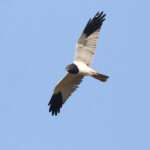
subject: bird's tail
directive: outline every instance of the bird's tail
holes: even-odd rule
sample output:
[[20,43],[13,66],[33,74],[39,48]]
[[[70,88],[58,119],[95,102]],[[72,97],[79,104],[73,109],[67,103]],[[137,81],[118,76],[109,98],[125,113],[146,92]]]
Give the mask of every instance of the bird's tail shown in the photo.
[[97,79],[103,82],[106,82],[109,77],[105,75],[95,72],[94,72],[92,76],[93,77],[96,79]]

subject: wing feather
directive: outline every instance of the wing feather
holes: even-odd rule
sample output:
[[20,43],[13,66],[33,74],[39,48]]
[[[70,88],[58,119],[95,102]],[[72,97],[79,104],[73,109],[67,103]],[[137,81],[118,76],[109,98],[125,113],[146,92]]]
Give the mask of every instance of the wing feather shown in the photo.
[[60,112],[60,109],[65,102],[78,87],[79,84],[81,83],[84,76],[77,74],[73,74],[67,73],[65,77],[60,81],[59,81],[54,90],[54,92],[48,105],[50,105],[49,112],[52,112],[52,115],[58,115],[56,114]]
[[103,12],[100,13],[98,12],[93,19],[90,19],[87,24],[83,32],[80,37],[76,46],[76,50],[74,60],[74,62],[79,61],[83,62],[89,66],[90,66],[94,55],[96,51],[97,41],[99,37],[100,27],[101,29],[102,24],[105,19],[106,14],[103,14]]

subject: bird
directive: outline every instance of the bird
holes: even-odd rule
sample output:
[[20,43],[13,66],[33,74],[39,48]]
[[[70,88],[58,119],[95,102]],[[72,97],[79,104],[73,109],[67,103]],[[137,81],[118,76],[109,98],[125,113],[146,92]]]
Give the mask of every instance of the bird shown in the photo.
[[93,57],[96,51],[97,43],[99,37],[99,33],[102,25],[105,19],[106,14],[102,11],[101,12],[97,12],[95,16],[92,19],[90,18],[85,27],[81,35],[78,40],[77,44],[76,45],[76,49],[74,59],[72,64],[71,64],[66,67],[67,74],[59,81],[54,89],[52,96],[48,104],[49,106],[49,112],[56,116],[59,113],[62,106],[71,95],[78,87],[79,85],[82,81],[85,76],[90,76],[94,78],[103,82],[106,82],[109,77],[109,76],[97,72],[89,66],[91,65],[93,58]]

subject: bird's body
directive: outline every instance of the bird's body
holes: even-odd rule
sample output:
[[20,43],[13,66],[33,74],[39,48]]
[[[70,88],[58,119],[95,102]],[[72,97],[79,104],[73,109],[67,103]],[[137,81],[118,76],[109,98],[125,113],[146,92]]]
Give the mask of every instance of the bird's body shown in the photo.
[[96,72],[84,63],[82,62],[74,62],[75,66],[76,64],[79,70],[79,74],[86,76],[91,76],[93,71],[94,72]]
[[54,90],[54,92],[48,105],[50,105],[49,111],[52,112],[52,115],[59,113],[62,106],[69,97],[78,87],[78,86],[82,81],[85,75],[86,76],[90,76],[103,82],[105,82],[108,78],[108,76],[98,73],[90,67],[94,55],[96,51],[97,41],[98,39],[101,26],[104,20],[106,15],[102,12],[100,13],[98,12],[93,19],[90,19],[87,24],[77,43],[75,55],[73,63],[67,66],[66,69],[68,72],[65,76],[61,81],[59,81]]

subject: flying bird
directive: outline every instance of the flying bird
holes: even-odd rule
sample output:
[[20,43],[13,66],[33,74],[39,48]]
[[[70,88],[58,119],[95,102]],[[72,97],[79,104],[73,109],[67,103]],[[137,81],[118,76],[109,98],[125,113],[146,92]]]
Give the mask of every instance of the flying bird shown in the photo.
[[96,51],[97,41],[99,37],[99,33],[104,20],[106,15],[102,11],[101,13],[97,12],[93,19],[90,18],[79,39],[76,45],[76,49],[73,63],[67,66],[66,69],[68,72],[63,78],[63,79],[59,81],[55,88],[52,96],[48,105],[50,106],[49,108],[49,112],[52,112],[52,115],[57,115],[60,111],[60,109],[65,102],[78,87],[78,86],[82,81],[85,75],[86,76],[90,76],[103,82],[107,81],[107,80],[109,77],[105,75],[101,74],[97,72],[91,68],[90,67],[93,57]]

